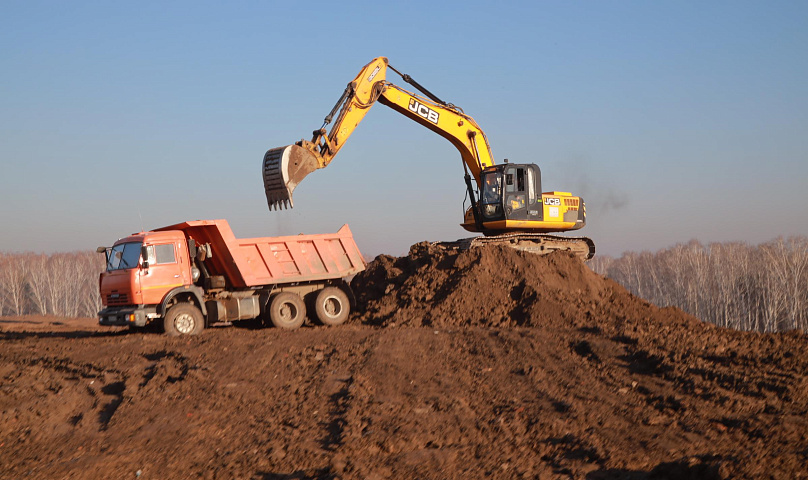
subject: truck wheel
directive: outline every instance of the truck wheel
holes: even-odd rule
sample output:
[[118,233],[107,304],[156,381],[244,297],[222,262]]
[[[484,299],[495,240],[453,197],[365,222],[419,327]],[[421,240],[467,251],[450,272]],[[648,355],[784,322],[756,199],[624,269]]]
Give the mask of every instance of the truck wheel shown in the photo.
[[170,308],[164,318],[164,329],[166,334],[171,336],[188,335],[196,335],[202,332],[204,328],[204,321],[203,316],[199,309],[195,306],[187,303],[179,303]]
[[299,328],[303,324],[306,313],[305,303],[299,295],[289,292],[285,292],[279,294],[273,298],[270,304],[269,314],[271,322],[275,327],[291,330]]
[[326,287],[319,292],[315,300],[315,310],[317,318],[322,324],[330,326],[340,325],[346,321],[350,312],[350,303],[347,294],[341,289],[337,287]]

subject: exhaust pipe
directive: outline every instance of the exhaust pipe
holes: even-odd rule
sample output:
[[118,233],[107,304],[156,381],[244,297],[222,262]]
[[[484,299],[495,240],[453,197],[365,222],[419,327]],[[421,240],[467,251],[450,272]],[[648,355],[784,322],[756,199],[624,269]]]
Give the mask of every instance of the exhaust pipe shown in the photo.
[[272,149],[266,152],[263,162],[263,176],[266,196],[270,210],[278,210],[288,208],[293,208],[292,193],[300,181],[307,175],[320,167],[320,162],[317,156],[310,151],[298,145],[295,144]]

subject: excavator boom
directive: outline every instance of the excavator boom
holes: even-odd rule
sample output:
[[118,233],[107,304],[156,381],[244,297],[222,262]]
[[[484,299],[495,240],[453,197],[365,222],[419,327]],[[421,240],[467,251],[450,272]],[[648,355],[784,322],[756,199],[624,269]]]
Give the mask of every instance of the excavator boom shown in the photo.
[[[277,209],[293,206],[292,192],[304,177],[316,170],[327,166],[342,147],[370,109],[377,101],[406,116],[447,139],[458,149],[465,165],[479,185],[481,169],[494,164],[489,145],[484,133],[474,120],[457,107],[441,101],[407,75],[400,74],[403,79],[425,92],[425,96],[418,95],[386,81],[388,69],[396,70],[389,66],[386,58],[379,57],[363,67],[355,79],[350,82],[319,130],[315,130],[311,141],[302,140],[294,144],[269,150],[265,155],[263,163],[263,175],[266,194],[270,209]],[[336,114],[336,119],[329,132],[325,127],[332,122]]]

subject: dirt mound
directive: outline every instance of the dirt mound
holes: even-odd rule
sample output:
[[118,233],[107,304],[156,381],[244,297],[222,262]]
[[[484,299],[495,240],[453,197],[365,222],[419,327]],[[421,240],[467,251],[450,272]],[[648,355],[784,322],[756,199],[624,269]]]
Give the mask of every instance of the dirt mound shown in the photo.
[[572,254],[559,252],[546,256],[539,256],[503,246],[489,246],[467,250],[447,249],[424,242],[413,246],[408,256],[399,258],[381,255],[369,264],[367,269],[353,279],[352,286],[357,295],[362,320],[371,324],[429,326],[535,326],[539,324],[590,318],[620,297],[622,307],[637,304],[634,309],[646,310],[648,304],[631,297],[621,288],[594,273]]
[[517,478],[636,479],[805,478],[808,452],[808,342],[802,332],[768,335],[725,330],[703,323],[673,308],[659,309],[628,294],[622,287],[589,271],[579,260],[561,253],[540,257],[490,246],[461,253],[419,244],[405,258],[379,257],[352,281],[360,308],[350,324],[334,328],[308,326],[294,332],[246,327],[212,328],[195,338],[180,338],[97,326],[94,319],[0,318],[0,478],[250,478],[254,479]]

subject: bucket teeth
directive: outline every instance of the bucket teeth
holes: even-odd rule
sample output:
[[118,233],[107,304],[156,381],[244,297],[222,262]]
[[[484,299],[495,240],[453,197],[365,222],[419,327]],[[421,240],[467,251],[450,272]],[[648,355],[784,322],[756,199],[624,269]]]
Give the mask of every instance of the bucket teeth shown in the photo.
[[291,199],[286,199],[280,198],[270,199],[268,196],[268,205],[271,210],[280,210],[289,208],[293,208],[293,203],[292,205]]

